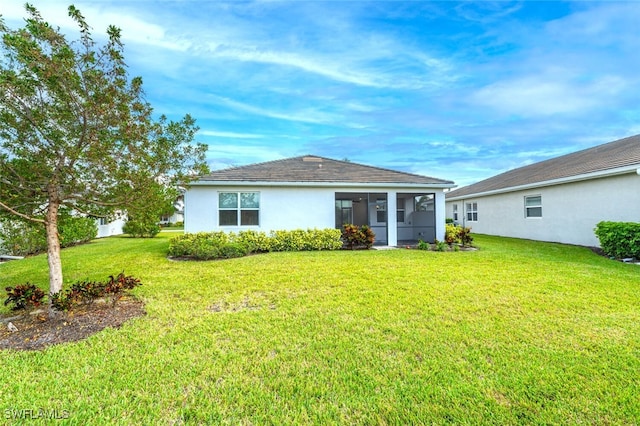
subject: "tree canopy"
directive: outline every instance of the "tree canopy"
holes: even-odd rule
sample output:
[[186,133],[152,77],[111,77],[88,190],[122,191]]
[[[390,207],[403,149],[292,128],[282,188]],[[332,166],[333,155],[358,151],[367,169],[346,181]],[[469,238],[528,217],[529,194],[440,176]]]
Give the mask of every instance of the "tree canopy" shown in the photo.
[[68,13],[78,26],[80,38],[69,42],[60,29],[47,23],[35,7],[27,3],[24,28],[10,29],[0,17],[0,194],[0,210],[24,220],[40,223],[46,228],[50,276],[50,292],[57,293],[62,287],[62,271],[57,227],[59,211],[63,206],[79,214],[105,217],[117,210],[144,209],[146,205],[157,205],[159,196],[166,195],[166,191],[152,190],[160,182],[170,186],[178,182],[188,182],[191,177],[206,172],[205,154],[206,146],[194,142],[197,127],[193,118],[188,115],[176,122],[164,116],[154,119],[152,106],[145,100],[141,77],[129,77],[124,57],[124,47],[120,39],[121,30],[114,26],[108,26],[106,39],[101,45],[94,40],[89,26],[77,8],[69,5]]

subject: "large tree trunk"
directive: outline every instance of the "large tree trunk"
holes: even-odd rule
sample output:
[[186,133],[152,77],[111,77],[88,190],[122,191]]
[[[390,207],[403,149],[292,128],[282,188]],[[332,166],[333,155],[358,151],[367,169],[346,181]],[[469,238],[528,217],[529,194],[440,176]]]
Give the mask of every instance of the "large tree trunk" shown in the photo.
[[63,279],[61,257],[60,241],[58,231],[58,216],[59,204],[54,203],[50,203],[46,216],[45,221],[47,244],[47,251],[49,270],[49,284],[50,294],[56,294],[62,290]]

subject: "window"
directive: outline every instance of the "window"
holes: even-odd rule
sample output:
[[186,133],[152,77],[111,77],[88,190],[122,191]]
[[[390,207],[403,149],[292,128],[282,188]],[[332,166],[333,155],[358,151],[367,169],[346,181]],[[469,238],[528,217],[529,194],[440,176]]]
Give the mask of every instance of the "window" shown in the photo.
[[542,218],[542,206],[541,195],[537,195],[535,196],[525,196],[524,201],[525,199],[525,218]]
[[467,221],[473,222],[478,221],[478,209],[477,202],[472,202],[474,203],[466,203],[466,211]]
[[453,204],[453,220],[457,222],[458,220],[458,204]]
[[219,226],[236,226],[239,224],[242,226],[259,225],[259,192],[219,192]]

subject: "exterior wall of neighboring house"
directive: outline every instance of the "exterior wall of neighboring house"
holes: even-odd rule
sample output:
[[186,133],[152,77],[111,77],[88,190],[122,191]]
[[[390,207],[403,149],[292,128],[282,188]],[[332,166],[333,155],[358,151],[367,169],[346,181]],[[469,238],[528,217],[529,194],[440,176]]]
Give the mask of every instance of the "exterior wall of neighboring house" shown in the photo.
[[[445,210],[443,189],[439,188],[411,187],[396,186],[392,188],[374,185],[352,186],[276,185],[218,186],[202,184],[190,186],[185,195],[185,232],[221,231],[234,232],[247,229],[252,229],[268,232],[276,230],[286,230],[316,228],[320,229],[336,227],[336,196],[363,195],[369,208],[363,210],[360,203],[353,208],[354,221],[368,221],[376,235],[376,242],[384,244],[397,245],[398,241],[419,239],[429,240],[430,234],[441,240],[444,238],[444,222]],[[218,193],[228,191],[259,192],[259,226],[220,226],[218,219]],[[433,209],[429,211],[414,212],[412,203],[406,198],[400,198],[406,205],[398,206],[397,201],[403,194],[428,193],[433,194]],[[385,201],[384,205],[386,222],[378,222],[378,216],[375,208],[379,198]],[[366,195],[373,195],[372,199],[366,199]],[[420,228],[423,221],[425,226]]]
[[[446,218],[454,218],[454,206],[457,205],[458,223],[472,228],[474,233],[494,235],[588,246],[600,246],[593,230],[599,221],[625,221],[640,222],[640,176],[634,172],[625,174],[591,179],[549,186],[540,186],[522,190],[482,196],[471,195],[462,199],[446,200]],[[538,216],[541,207],[541,217],[527,217],[526,198],[529,202],[528,208],[530,216]],[[473,209],[469,213],[469,203]]]
[[110,222],[109,222],[104,219],[96,219],[98,230],[96,238],[101,238],[110,236],[119,235],[123,234],[123,227],[126,222],[124,218],[118,218]]

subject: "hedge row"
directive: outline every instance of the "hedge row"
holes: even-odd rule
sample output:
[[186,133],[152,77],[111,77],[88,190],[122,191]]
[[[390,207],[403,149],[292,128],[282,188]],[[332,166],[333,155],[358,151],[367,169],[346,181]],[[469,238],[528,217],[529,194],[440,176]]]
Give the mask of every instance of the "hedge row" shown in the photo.
[[595,233],[599,240],[601,248],[606,255],[620,259],[623,258],[633,258],[640,259],[640,223],[628,222],[617,222],[603,221],[596,224]]
[[215,232],[187,233],[170,239],[169,255],[173,257],[185,257],[202,260],[239,257],[252,253],[260,253],[280,251],[302,251],[335,250],[342,248],[341,231],[337,229],[310,229],[306,230],[272,231],[269,235],[261,231],[246,230],[237,233]]

